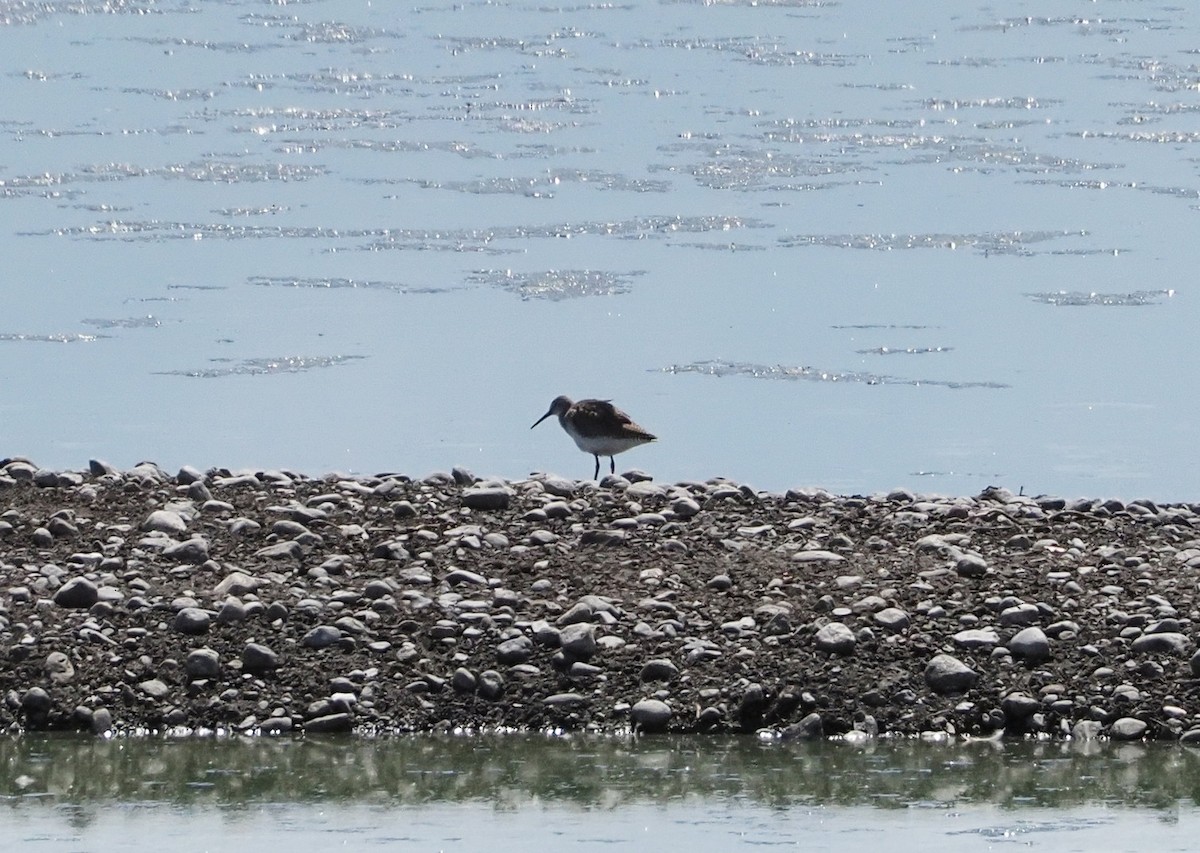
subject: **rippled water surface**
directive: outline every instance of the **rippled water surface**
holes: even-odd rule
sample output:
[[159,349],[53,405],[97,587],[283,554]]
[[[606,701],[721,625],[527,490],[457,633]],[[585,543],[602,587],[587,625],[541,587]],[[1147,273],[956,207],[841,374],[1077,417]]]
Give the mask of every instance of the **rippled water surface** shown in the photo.
[[893,488],[971,494],[992,483],[1033,493],[1195,500],[1200,466],[1191,441],[1200,412],[1193,341],[1200,317],[1192,286],[1200,263],[1200,19],[1183,4],[1130,1],[884,4],[828,1],[400,4],[338,0],[199,3],[0,0],[0,228],[4,257],[0,322],[0,456],[23,454],[48,467],[81,467],[94,457],[125,467],[149,457],[161,464],[422,473],[463,464],[479,474],[518,477],[539,469],[586,477],[592,465],[552,423],[528,430],[556,394],[611,398],[661,439],[619,459],[664,481],[724,476],[773,490],[809,484],[849,493]]
[[309,853],[338,849],[437,850],[697,850],[761,849],[946,851],[950,853],[1009,849],[1130,851],[1194,849],[1200,781],[1200,759],[1188,748],[1156,746],[889,743],[762,743],[753,738],[674,738],[616,739],[513,737],[269,740],[104,740],[30,737],[0,742],[0,829],[24,851],[225,850],[234,844]]

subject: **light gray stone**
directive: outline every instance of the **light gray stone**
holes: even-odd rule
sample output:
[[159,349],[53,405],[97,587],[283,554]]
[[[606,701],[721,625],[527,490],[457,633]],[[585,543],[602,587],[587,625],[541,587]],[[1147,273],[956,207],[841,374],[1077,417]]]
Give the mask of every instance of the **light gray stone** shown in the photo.
[[257,590],[261,585],[261,581],[249,574],[240,570],[235,570],[226,575],[213,589],[213,596],[220,598],[224,598],[230,595],[240,597]]
[[170,689],[167,684],[160,679],[156,678],[143,681],[137,685],[140,690],[152,699],[159,700],[165,699],[170,693]]
[[905,611],[895,607],[887,607],[874,613],[874,621],[890,633],[901,633],[910,626],[910,618]]
[[179,512],[168,510],[160,509],[154,511],[143,521],[142,530],[147,531],[159,531],[173,536],[185,533],[187,529],[187,522]]
[[932,691],[940,695],[956,694],[965,692],[973,686],[978,676],[974,670],[951,655],[938,654],[925,667],[924,678],[927,685]]
[[854,652],[856,639],[852,630],[842,622],[830,622],[817,631],[815,638],[816,647],[820,650],[841,655],[848,655]]
[[209,543],[203,536],[194,536],[193,537],[163,549],[162,553],[163,557],[190,564],[197,565],[206,561],[209,555]]
[[560,632],[560,646],[564,654],[574,660],[588,661],[595,653],[597,648],[594,625],[585,623],[578,623],[564,627]]
[[667,703],[656,699],[643,699],[633,705],[630,711],[630,716],[635,728],[645,732],[659,732],[665,730],[673,714],[672,710]]
[[69,656],[62,652],[56,651],[50,653],[45,660],[44,668],[50,680],[55,684],[63,684],[68,683],[74,678],[75,669]]
[[1025,626],[1033,624],[1041,620],[1041,611],[1035,604],[1023,603],[1002,610],[998,620],[1001,627]]
[[999,636],[993,629],[987,628],[985,629],[968,629],[956,633],[953,638],[956,645],[965,649],[991,648],[999,643]]

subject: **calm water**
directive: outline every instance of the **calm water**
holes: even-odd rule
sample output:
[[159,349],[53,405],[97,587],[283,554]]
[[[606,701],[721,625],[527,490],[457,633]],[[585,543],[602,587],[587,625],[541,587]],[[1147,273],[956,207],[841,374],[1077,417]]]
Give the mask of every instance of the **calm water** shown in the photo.
[[1036,493],[1194,500],[1200,468],[1191,440],[1199,412],[1193,339],[1200,311],[1193,294],[1200,192],[1200,19],[1179,3],[1127,0],[889,4],[804,0],[704,2],[398,4],[344,0],[188,2],[0,0],[0,226],[5,254],[0,323],[0,455],[24,454],[49,467],[82,467],[93,456],[124,466],[139,462],[422,474],[462,463],[479,474],[519,477],[539,469],[586,477],[592,465],[552,424],[528,430],[555,394],[611,397],[663,440],[621,458],[663,480],[724,476],[774,491],[807,484],[853,493],[893,488],[971,494],[992,483]]
[[510,737],[423,739],[271,741],[17,739],[0,742],[0,831],[22,851],[227,850],[234,844],[317,853],[331,849],[450,850],[598,849],[715,851],[766,848],[849,851],[885,845],[890,849],[967,852],[1003,849],[1070,850],[1194,850],[1200,788],[1200,755],[1175,747],[1105,747],[879,744],[863,748],[834,743],[779,746],[750,739],[650,738],[636,741]]

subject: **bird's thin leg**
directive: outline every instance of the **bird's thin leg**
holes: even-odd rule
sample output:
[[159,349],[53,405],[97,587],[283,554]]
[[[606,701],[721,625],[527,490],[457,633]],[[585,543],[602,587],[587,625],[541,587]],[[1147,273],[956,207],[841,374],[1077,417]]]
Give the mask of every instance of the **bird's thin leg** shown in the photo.
[[612,456],[610,456],[610,473],[615,474],[615,458]]
[[594,454],[595,462],[595,468],[594,472],[593,479],[598,480],[598,476],[600,467],[600,462],[599,455]]

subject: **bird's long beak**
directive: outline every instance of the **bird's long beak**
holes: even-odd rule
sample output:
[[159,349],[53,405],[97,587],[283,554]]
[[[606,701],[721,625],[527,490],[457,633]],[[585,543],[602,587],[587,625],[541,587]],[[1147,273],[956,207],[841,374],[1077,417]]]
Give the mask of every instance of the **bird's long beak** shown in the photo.
[[531,430],[554,413],[552,408],[531,426]]

